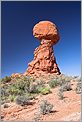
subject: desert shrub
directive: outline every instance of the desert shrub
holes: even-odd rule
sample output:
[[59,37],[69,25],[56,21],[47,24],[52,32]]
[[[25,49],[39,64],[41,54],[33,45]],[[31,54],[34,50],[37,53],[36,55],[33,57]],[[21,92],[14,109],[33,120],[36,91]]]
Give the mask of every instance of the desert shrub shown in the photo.
[[34,82],[29,79],[31,78],[22,76],[21,78],[16,78],[16,80],[15,78],[16,82],[12,83],[9,88],[10,95],[11,94],[19,95],[22,94],[29,92],[30,88],[30,86],[31,82]]
[[1,91],[1,97],[2,101],[5,100],[5,101],[9,99],[11,101],[15,101],[13,99],[15,98],[13,97],[19,94],[21,94],[22,90],[21,90],[18,88],[17,87],[16,82],[13,83],[12,81],[12,84],[3,84],[2,82]]
[[38,93],[37,84],[31,84],[29,88],[29,93]]
[[28,78],[24,77],[20,79],[16,82],[16,86],[19,90],[20,89],[24,91],[25,89],[25,91],[29,91],[30,83],[31,82],[29,76]]
[[[11,101],[15,101],[13,100],[18,96],[22,95],[22,96],[26,94],[31,94],[29,93],[33,94],[35,93],[36,94],[40,93],[44,94],[47,94],[51,91],[47,88],[45,88],[44,83],[43,81],[38,81],[40,80],[36,81],[35,80],[35,79],[30,77],[23,76],[19,77],[13,78],[11,82],[6,84],[2,82],[1,83],[1,100],[3,101],[7,101],[7,100]],[[35,85],[34,83],[35,81]],[[40,90],[41,88],[41,92]]]
[[78,80],[78,82],[76,88],[77,89],[75,89],[77,94],[81,94],[81,80]]
[[61,100],[65,99],[64,98],[63,92],[59,90],[58,95],[59,99]]
[[38,93],[36,94],[40,93],[45,95],[49,93],[50,93],[50,88],[43,85],[43,84],[38,83],[36,84],[31,84],[30,87],[29,92],[32,93]]
[[37,95],[29,93],[24,93],[24,95],[22,96],[24,96],[30,100],[36,99],[35,98],[35,96]]
[[74,76],[73,78],[78,78],[78,76]]
[[35,115],[33,119],[35,122],[39,122],[41,120],[40,116],[41,117],[40,113],[36,112],[38,113],[35,113]]
[[70,82],[73,78],[70,76],[65,76],[65,74],[62,78],[61,76],[57,78],[57,82],[58,80],[60,87],[63,83]]
[[65,80],[64,78],[65,82],[70,82],[71,81],[71,77],[65,76]]
[[60,90],[61,92],[68,91],[72,90],[71,85],[69,82],[63,82],[61,86],[60,85]]
[[36,81],[37,85],[44,86],[45,82],[42,80],[36,80],[35,83]]
[[5,86],[1,88],[1,97],[6,96],[8,96],[10,94],[7,92],[6,91],[7,88]]
[[67,76],[62,79],[62,77],[60,81],[59,80],[59,85],[62,86],[62,85],[67,83],[70,84],[70,80],[71,81],[69,77]]
[[55,79],[59,82],[61,82],[62,78],[61,80],[61,77],[59,77]]
[[77,77],[75,75],[72,79],[73,82],[78,82],[80,79],[80,77]]
[[6,102],[3,106],[4,108],[8,108],[9,106]]
[[17,96],[15,101],[16,101],[17,104],[22,106],[27,105],[31,105],[30,99],[28,97],[24,96]]
[[9,102],[11,102],[15,101],[16,97],[15,95],[9,95],[8,99],[11,101]]
[[79,83],[81,83],[81,77],[79,77],[75,80]]
[[40,93],[44,95],[51,93],[50,88],[48,87],[42,87],[38,89],[39,93]]
[[16,85],[17,84],[13,84],[11,85],[10,85],[8,90],[11,95],[16,95],[24,93],[23,92],[23,90],[18,88]]
[[58,84],[58,83],[57,79],[51,79],[49,82],[49,86],[52,88],[56,87]]
[[44,81],[40,80],[38,80],[34,83],[36,84],[32,84],[31,82],[29,92],[32,93],[36,93],[39,94],[37,93],[46,94],[50,93],[50,88],[45,86],[44,83],[45,85]]
[[6,83],[10,81],[11,81],[11,77],[10,76],[6,76],[0,80],[2,81],[0,82]]
[[[12,79],[11,83],[4,84],[6,83],[2,82],[1,83],[1,100],[4,101],[8,100],[13,101],[14,101],[14,97],[18,96],[19,95],[24,95],[25,93],[29,93],[30,86],[31,82],[34,82],[34,79],[29,78],[31,77],[21,76],[23,77],[17,77],[13,79]],[[4,103],[3,101],[2,103]]]
[[29,90],[28,92],[31,93],[39,93],[40,86],[41,87],[43,86],[40,84],[36,84],[30,83]]
[[45,87],[45,85],[44,81],[38,80],[37,82],[36,80],[37,89],[42,88],[40,87]]
[[4,85],[2,86],[1,87],[1,99],[2,103],[5,103],[8,98],[9,94],[8,89],[8,85]]
[[40,113],[44,115],[50,113],[52,111],[53,105],[47,102],[49,101],[45,100],[41,102],[43,103],[40,104]]

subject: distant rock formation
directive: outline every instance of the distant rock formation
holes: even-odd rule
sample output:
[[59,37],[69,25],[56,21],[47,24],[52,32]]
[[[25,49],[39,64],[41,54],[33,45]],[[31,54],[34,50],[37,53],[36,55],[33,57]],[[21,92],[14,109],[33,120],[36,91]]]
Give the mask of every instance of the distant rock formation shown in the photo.
[[41,72],[48,73],[54,73],[58,75],[61,74],[57,64],[56,62],[56,58],[54,57],[53,46],[54,45],[58,42],[60,37],[59,36],[59,35],[56,25],[49,21],[42,21],[40,22],[34,26],[33,30],[33,34],[35,38],[37,38],[41,42],[40,46],[35,49],[34,54],[34,60],[28,64],[28,67],[25,73],[23,74],[26,75],[31,74],[35,74],[40,72],[41,74]]

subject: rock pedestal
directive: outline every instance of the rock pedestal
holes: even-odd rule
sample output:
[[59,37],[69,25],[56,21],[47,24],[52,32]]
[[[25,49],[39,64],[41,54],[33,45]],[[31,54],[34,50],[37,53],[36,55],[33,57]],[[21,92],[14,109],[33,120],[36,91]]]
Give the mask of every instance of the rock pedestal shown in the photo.
[[54,56],[53,49],[53,45],[54,45],[58,42],[59,38],[58,29],[57,31],[56,25],[49,21],[42,21],[40,22],[34,26],[33,30],[33,34],[35,38],[39,39],[41,43],[40,46],[35,49],[34,54],[34,60],[28,64],[28,68],[25,73],[25,75],[30,74],[35,74],[41,72],[47,73],[51,73],[60,74],[60,71],[56,62],[56,58]]

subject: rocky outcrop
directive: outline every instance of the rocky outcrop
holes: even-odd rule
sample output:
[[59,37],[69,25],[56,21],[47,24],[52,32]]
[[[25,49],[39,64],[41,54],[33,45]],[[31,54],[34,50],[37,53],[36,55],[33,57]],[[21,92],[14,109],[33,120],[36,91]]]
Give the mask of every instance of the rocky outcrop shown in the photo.
[[13,78],[20,77],[24,74],[20,73],[13,73],[11,76]]
[[34,26],[33,30],[33,34],[35,38],[37,38],[41,42],[40,46],[35,49],[34,54],[34,60],[28,64],[28,68],[24,74],[26,75],[29,74],[35,74],[41,72],[47,73],[51,73],[60,74],[60,71],[56,62],[56,58],[54,57],[53,46],[54,45],[59,41],[59,35],[56,25],[49,21],[42,21],[40,22]]

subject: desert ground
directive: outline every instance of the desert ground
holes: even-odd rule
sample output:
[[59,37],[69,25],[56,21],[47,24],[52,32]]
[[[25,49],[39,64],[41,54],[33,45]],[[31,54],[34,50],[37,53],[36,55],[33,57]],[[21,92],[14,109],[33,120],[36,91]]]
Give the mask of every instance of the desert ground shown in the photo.
[[[48,75],[36,77],[30,77],[30,82],[32,82],[31,86],[34,85],[37,87],[37,83],[35,82],[39,82],[39,89],[45,86],[44,90],[41,89],[39,92],[35,91],[34,86],[31,90],[30,93],[31,94],[27,97],[30,98],[29,103],[27,100],[25,104],[25,102],[21,100],[21,102],[16,102],[17,96],[18,94],[19,96],[18,91],[17,93],[15,88],[14,92],[11,90],[6,98],[4,96],[2,92],[1,97],[2,101],[1,108],[1,119],[5,121],[8,120],[14,120],[19,121],[17,120],[26,121],[77,121],[79,122],[81,117],[81,81],[79,77],[77,76],[73,77],[69,77],[62,74],[58,76],[58,77],[54,75]],[[12,77],[10,81],[2,79],[1,86],[3,92],[3,88],[8,91],[10,85],[12,89],[12,85],[11,84],[15,83],[22,78],[14,77],[13,79]],[[51,106],[52,104],[53,106],[50,111],[47,110],[50,109],[48,106],[50,103]],[[24,98],[24,94],[28,94],[27,92],[25,93],[21,93]],[[41,104],[42,104],[45,103],[42,108],[41,109]],[[69,82],[68,83],[67,85],[63,85],[67,83],[65,82]],[[59,95],[58,93],[59,93],[59,89],[61,91]],[[14,95],[15,97],[13,98],[12,96]],[[49,104],[45,102],[46,100]],[[24,75],[23,79],[24,81],[24,77],[25,77]],[[61,89],[63,89],[63,93]],[[11,93],[11,97],[9,97],[10,95]],[[3,87],[6,86],[7,88]],[[46,107],[48,107],[49,108],[47,109]],[[48,88],[48,89],[45,88],[49,87]],[[60,84],[61,81],[61,86]],[[41,85],[44,84],[43,86]],[[60,87],[63,86],[62,88]],[[23,85],[22,83],[21,85]],[[15,93],[16,91],[16,95]],[[47,104],[46,106],[45,104]],[[69,84],[71,85],[68,85]],[[46,112],[45,110],[46,109]]]

